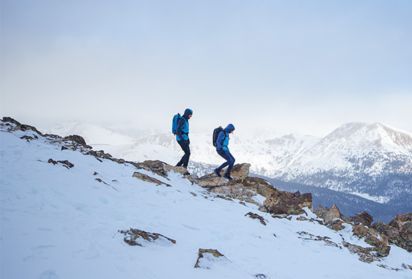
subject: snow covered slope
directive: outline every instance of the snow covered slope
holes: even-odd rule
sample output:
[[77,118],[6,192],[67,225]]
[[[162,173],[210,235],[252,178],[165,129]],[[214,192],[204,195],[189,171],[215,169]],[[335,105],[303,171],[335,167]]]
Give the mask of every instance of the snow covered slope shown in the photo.
[[[132,177],[135,167],[128,163],[120,164],[111,160],[101,159],[73,150],[63,148],[63,143],[52,137],[42,137],[31,130],[7,132],[10,127],[1,122],[0,131],[0,248],[0,266],[1,278],[223,278],[395,278],[411,278],[412,273],[405,264],[412,264],[412,254],[392,245],[390,255],[379,262],[365,263],[358,260],[358,256],[341,247],[343,240],[366,247],[370,246],[351,234],[351,226],[347,224],[343,231],[336,232],[316,222],[298,221],[296,216],[289,220],[285,218],[272,218],[270,214],[260,212],[255,205],[222,199],[173,172],[166,178],[148,172],[144,172],[172,186],[170,187],[145,182]],[[129,246],[120,231],[130,228],[159,233],[176,241],[175,245],[163,237],[154,242],[143,241],[141,246]],[[218,249],[225,256],[224,260],[208,256],[201,260],[200,268],[194,268],[199,248]],[[247,212],[259,213],[267,220],[267,226],[245,216]],[[313,236],[327,237],[331,242],[318,241]],[[308,218],[316,218],[311,211],[307,209]]]

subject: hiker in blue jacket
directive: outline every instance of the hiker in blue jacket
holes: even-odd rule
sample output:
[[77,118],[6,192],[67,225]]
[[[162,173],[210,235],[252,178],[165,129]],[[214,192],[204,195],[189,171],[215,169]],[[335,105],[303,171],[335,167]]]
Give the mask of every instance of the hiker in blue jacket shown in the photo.
[[[180,161],[178,162],[176,166],[182,166],[185,168],[187,168],[189,162],[190,154],[190,149],[189,144],[190,146],[189,133],[189,120],[192,116],[193,112],[191,109],[187,108],[184,113],[182,117],[179,120],[177,125],[176,134],[176,139],[178,143],[184,152],[184,154]],[[185,175],[189,175],[190,173],[186,171]]]
[[217,176],[221,177],[220,171],[227,166],[229,166],[228,167],[224,175],[224,177],[228,179],[228,180],[232,180],[233,179],[230,175],[235,162],[235,158],[233,156],[230,152],[228,147],[229,143],[229,134],[233,132],[235,128],[233,124],[229,124],[226,128],[219,133],[216,142],[216,149],[218,154],[226,160],[226,162],[224,163],[216,169],[214,171]]

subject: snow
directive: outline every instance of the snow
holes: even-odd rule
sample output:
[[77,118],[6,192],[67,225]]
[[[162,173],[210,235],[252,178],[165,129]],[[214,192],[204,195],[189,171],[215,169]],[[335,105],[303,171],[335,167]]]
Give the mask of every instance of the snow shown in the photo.
[[[127,164],[120,164],[107,160],[100,162],[92,156],[84,155],[77,151],[64,150],[42,138],[28,142],[18,137],[32,132],[0,132],[0,223],[1,227],[0,250],[1,278],[214,278],[253,278],[257,274],[264,274],[269,278],[412,278],[412,273],[402,268],[402,263],[412,263],[412,254],[393,246],[391,254],[381,262],[369,264],[361,262],[347,250],[325,245],[321,242],[300,239],[297,233],[303,231],[316,235],[327,236],[337,243],[341,243],[343,237],[348,241],[368,246],[363,241],[353,237],[348,227],[342,232],[336,232],[316,223],[273,218],[268,214],[258,211],[256,205],[248,204],[244,205],[215,197],[202,188],[189,182],[176,173],[170,173],[168,179],[140,170],[172,185],[172,187],[157,186],[131,177],[136,168]],[[123,242],[123,235],[117,231],[135,228],[151,232],[160,233],[177,241],[175,245],[159,242],[149,243],[144,247],[130,246]],[[217,249],[227,257],[227,262],[214,262],[210,269],[194,269],[198,248]],[[75,165],[70,169],[46,163],[50,157],[55,160],[68,160]],[[264,226],[257,221],[244,216],[248,212],[258,213],[268,220],[268,225]],[[403,270],[397,272],[379,267],[379,263]],[[97,176],[110,185],[95,181]],[[312,212],[307,208],[308,216],[315,218]]]

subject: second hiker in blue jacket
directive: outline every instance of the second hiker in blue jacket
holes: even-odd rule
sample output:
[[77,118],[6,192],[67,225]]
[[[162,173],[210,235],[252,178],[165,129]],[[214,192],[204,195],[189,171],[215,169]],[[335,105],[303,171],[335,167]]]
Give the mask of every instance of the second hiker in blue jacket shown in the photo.
[[220,166],[214,171],[216,175],[220,177],[221,176],[220,171],[227,166],[229,166],[228,167],[224,175],[224,177],[228,179],[228,180],[232,180],[232,177],[230,175],[235,162],[235,158],[233,156],[230,152],[228,147],[230,138],[229,139],[229,134],[233,132],[235,128],[233,124],[229,124],[224,130],[219,133],[216,142],[216,149],[218,154],[226,160],[227,161]]

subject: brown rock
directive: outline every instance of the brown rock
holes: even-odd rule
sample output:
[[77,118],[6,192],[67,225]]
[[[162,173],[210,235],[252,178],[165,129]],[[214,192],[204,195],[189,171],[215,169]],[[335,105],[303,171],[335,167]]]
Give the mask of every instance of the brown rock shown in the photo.
[[304,213],[303,207],[307,207],[312,208],[312,196],[310,193],[304,194],[300,194],[299,192],[293,193],[276,190],[276,191],[272,192],[268,198],[264,201],[264,206],[267,212],[274,214],[299,214]]
[[372,222],[373,222],[373,218],[370,214],[365,211],[363,212],[358,214],[350,218],[349,220],[355,224],[362,224],[366,226],[371,226]]
[[140,180],[155,184],[158,186],[160,185],[164,185],[168,187],[171,187],[171,185],[163,182],[157,179],[145,174],[138,172],[134,172],[133,175],[133,177],[140,179]]
[[78,135],[70,135],[63,138],[63,140],[65,140],[72,141],[83,146],[87,146],[86,142],[83,137],[82,137]]
[[381,234],[374,229],[373,228],[369,228],[363,225],[359,224],[360,225],[354,225],[352,230],[353,234],[361,238],[364,238],[366,243],[367,243],[375,247],[375,249],[374,249],[380,257],[386,257],[388,254],[389,256],[390,248],[387,236]]
[[398,215],[387,225],[380,224],[376,224],[375,227],[376,228],[383,233],[389,238],[389,242],[394,244],[408,251],[408,252],[412,252],[412,213],[408,213],[406,214],[402,214]]
[[173,171],[181,174],[185,174],[188,170],[182,167],[178,167],[172,166],[166,163],[159,160],[145,160],[147,161],[136,163],[132,162],[128,162],[132,164],[137,168],[147,170],[157,174],[163,177],[167,178],[168,172]]
[[50,158],[47,162],[54,165],[59,164],[67,168],[68,169],[73,168],[74,166],[74,164],[73,164],[67,160],[56,161]]
[[374,261],[378,261],[379,259],[374,253],[374,252],[373,248],[366,248],[343,241],[343,246],[347,248],[351,253],[354,253],[359,255],[359,260],[364,261],[362,262],[370,263]]
[[[247,178],[249,174],[249,170],[251,165],[247,163],[241,163],[243,164],[238,164],[234,165],[234,166],[231,173],[231,177],[235,180],[243,180]],[[198,180],[210,180],[217,177],[214,173],[203,176]],[[221,175],[223,176],[226,170],[225,169],[221,171]]]
[[264,218],[258,214],[250,212],[249,212],[246,214],[244,215],[247,216],[251,218],[251,219],[255,219],[259,220],[261,224],[266,226],[266,222]]
[[143,246],[141,242],[138,241],[140,238],[149,242],[151,242],[155,241],[159,239],[164,239],[168,241],[173,244],[176,244],[176,240],[170,238],[158,233],[152,233],[137,229],[130,228],[130,229],[125,231],[121,230],[118,232],[125,235],[124,239],[124,243],[125,242],[131,246]]
[[314,212],[319,218],[323,219],[325,223],[329,225],[333,223],[333,221],[337,219],[341,219],[342,217],[340,210],[338,208],[334,203],[331,208],[326,208],[321,206],[314,211]]
[[218,258],[227,259],[224,255],[217,250],[215,249],[204,249],[200,248],[198,251],[198,255],[194,268],[201,268],[210,269],[209,265],[205,264],[202,263],[203,260],[209,256],[211,256],[215,258]]

